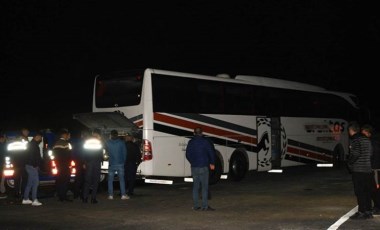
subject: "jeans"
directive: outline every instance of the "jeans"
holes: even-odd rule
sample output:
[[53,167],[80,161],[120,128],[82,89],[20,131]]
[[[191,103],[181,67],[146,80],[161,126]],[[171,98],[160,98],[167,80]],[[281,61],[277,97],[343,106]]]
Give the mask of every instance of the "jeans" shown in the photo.
[[36,168],[30,165],[26,165],[25,168],[28,174],[28,180],[24,193],[24,200],[28,200],[30,191],[32,191],[32,200],[36,200],[37,198],[37,191],[39,183],[39,181],[38,168]]
[[109,166],[108,175],[108,194],[109,196],[113,196],[113,184],[115,173],[116,171],[119,179],[120,191],[122,196],[125,195],[126,195],[125,186],[124,163],[119,165],[111,165]]
[[198,204],[199,196],[199,190],[201,186],[202,201],[201,208],[207,208],[208,206],[208,191],[209,175],[209,171],[208,167],[192,167],[191,169],[193,180],[193,207],[195,208],[199,208],[199,202]]

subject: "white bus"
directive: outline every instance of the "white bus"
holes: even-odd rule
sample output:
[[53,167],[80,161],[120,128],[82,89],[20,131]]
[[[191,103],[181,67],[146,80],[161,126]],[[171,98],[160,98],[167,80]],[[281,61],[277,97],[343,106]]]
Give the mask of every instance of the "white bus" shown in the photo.
[[227,177],[237,181],[242,179],[249,170],[264,171],[305,164],[336,164],[344,160],[348,152],[348,138],[347,127],[348,121],[357,119],[358,109],[355,96],[350,94],[328,91],[323,88],[307,84],[263,77],[237,75],[233,78],[222,76],[209,76],[147,68],[143,70],[121,71],[95,76],[92,113],[77,114],[73,117],[88,127],[94,129],[99,129],[108,134],[113,128],[122,133],[132,133],[142,139],[142,162],[138,168],[138,174],[148,183],[172,183],[176,179],[186,180],[191,177],[190,166],[185,156],[186,146],[193,134],[193,129],[198,126],[202,127],[204,132],[214,143],[216,151],[216,169],[210,176],[210,183],[215,183],[222,177]]

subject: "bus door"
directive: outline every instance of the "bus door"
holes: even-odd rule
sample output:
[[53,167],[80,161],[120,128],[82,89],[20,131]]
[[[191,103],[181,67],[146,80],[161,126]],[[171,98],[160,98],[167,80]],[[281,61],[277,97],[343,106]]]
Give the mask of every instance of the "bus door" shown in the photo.
[[272,117],[271,120],[271,157],[272,157],[271,161],[272,165],[272,169],[277,169],[281,168],[281,125],[280,118],[278,117]]
[[185,174],[185,166],[186,160],[184,148],[185,142],[184,137],[155,134],[153,146],[153,159],[154,176],[167,176],[171,177],[179,176],[183,177]]
[[258,165],[257,170],[260,171],[267,171],[271,169],[272,169],[272,164],[271,159],[272,155],[271,148],[271,119],[267,117],[258,117],[256,118],[257,130],[257,163]]

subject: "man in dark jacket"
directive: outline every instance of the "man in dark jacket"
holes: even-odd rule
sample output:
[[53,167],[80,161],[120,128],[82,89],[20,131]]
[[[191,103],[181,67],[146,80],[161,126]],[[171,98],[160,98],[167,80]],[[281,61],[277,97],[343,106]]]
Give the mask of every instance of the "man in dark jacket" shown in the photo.
[[128,134],[125,137],[127,152],[127,156],[125,164],[125,173],[126,191],[128,196],[130,196],[134,195],[134,189],[135,185],[137,168],[138,166],[141,162],[141,153],[139,145],[137,144],[135,139],[132,135]]
[[372,197],[373,205],[372,214],[375,215],[380,215],[380,184],[379,180],[380,164],[380,143],[379,136],[375,135],[374,134],[373,129],[371,125],[366,124],[362,126],[361,131],[366,137],[370,138],[372,145],[373,149],[371,159],[371,165],[373,170],[374,176],[372,188],[371,199]]
[[87,204],[90,189],[91,187],[91,203],[94,204],[98,203],[96,196],[100,179],[101,171],[101,164],[103,157],[103,144],[101,140],[101,135],[100,130],[93,130],[92,137],[87,139],[84,143],[83,148],[83,154],[85,165],[85,174],[83,194],[83,202]]
[[89,130],[83,130],[81,133],[81,137],[79,141],[75,143],[74,147],[73,145],[72,158],[76,165],[76,170],[74,182],[74,190],[73,188],[74,199],[80,198],[83,202],[83,195],[85,175],[85,166],[84,157],[86,150],[85,152],[84,145],[85,141],[91,136]]
[[[18,199],[23,197],[23,193],[25,189],[27,182],[28,178],[28,174],[25,169],[25,163],[27,159],[27,150],[18,149],[14,154],[12,154],[14,169],[14,173],[15,197]],[[29,130],[26,128],[22,128],[21,131],[20,135],[17,139],[17,142],[24,143],[26,147],[29,140],[28,138],[29,134]]]
[[[215,156],[213,148],[210,142],[207,138],[203,136],[202,128],[198,127],[194,129],[194,136],[188,143],[186,150],[186,157],[191,165],[191,169],[193,180],[193,210],[198,210],[200,209],[206,211],[212,211],[215,210],[208,205],[208,195],[209,173],[209,168],[214,171],[215,167]],[[200,208],[199,206],[199,193],[200,185],[202,190],[202,203]]]
[[56,162],[58,173],[56,178],[56,182],[57,194],[60,202],[67,201],[73,201],[67,198],[67,193],[71,175],[70,169],[70,165],[72,157],[72,150],[70,142],[69,144],[70,134],[67,129],[62,129],[60,132],[60,137],[55,143],[53,147],[53,152]]
[[[28,143],[27,156],[26,160],[25,169],[28,174],[28,179],[26,187],[24,192],[22,204],[30,204],[33,206],[39,206],[43,204],[39,202],[37,198],[37,192],[39,184],[39,169],[41,162],[41,151],[39,145],[42,140],[42,134],[40,133],[36,133],[31,141],[31,142]],[[29,199],[30,190],[32,193],[32,200]]]
[[7,198],[6,192],[4,184],[5,182],[5,178],[3,172],[5,162],[6,148],[6,138],[5,134],[0,133],[0,175],[1,179],[0,190],[0,199]]
[[371,193],[373,182],[373,175],[371,165],[371,159],[372,147],[370,139],[360,133],[360,125],[356,122],[351,122],[348,127],[348,131],[351,138],[350,145],[350,152],[348,160],[348,167],[352,173],[352,177],[354,188],[355,194],[357,198],[358,206],[358,212],[349,218],[353,219],[366,219],[373,218],[371,208]]

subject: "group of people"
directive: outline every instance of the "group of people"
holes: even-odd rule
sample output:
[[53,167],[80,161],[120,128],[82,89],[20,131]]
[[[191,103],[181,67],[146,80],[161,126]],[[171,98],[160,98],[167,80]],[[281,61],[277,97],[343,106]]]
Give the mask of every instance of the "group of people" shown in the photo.
[[[108,199],[113,199],[114,193],[113,186],[116,172],[118,177],[120,188],[121,199],[125,200],[129,199],[131,195],[134,195],[134,191],[137,168],[141,161],[141,154],[139,145],[135,137],[127,133],[122,139],[117,131],[112,129],[109,140],[103,140],[100,130],[94,130],[90,135],[86,131],[82,135],[82,140],[73,155],[74,159],[77,163],[77,172],[74,184],[74,198],[80,197],[84,203],[90,203],[94,204],[98,203],[97,197],[96,197],[99,185],[101,173],[101,164],[106,153],[108,157],[109,166],[108,171]],[[66,193],[67,189],[65,187],[59,196],[61,201],[67,201]]]
[[110,200],[114,199],[114,193],[113,184],[116,172],[119,180],[121,200],[126,200],[130,198],[130,196],[134,195],[134,190],[136,177],[136,173],[137,167],[141,161],[141,155],[140,148],[136,141],[134,137],[128,134],[125,136],[125,140],[120,139],[116,130],[111,130],[111,138],[107,141],[106,146],[108,153],[109,160],[108,179],[108,199]]
[[[98,203],[96,197],[101,175],[101,166],[105,154],[109,156],[108,193],[108,199],[113,199],[113,182],[116,172],[120,183],[121,199],[124,200],[129,199],[134,192],[137,168],[141,161],[141,157],[140,148],[136,140],[132,135],[128,134],[122,139],[116,130],[111,130],[111,135],[109,140],[103,140],[101,134],[100,130],[94,130],[90,133],[86,131],[81,137],[81,141],[72,147],[70,139],[72,134],[66,129],[61,129],[59,135],[52,147],[53,156],[57,172],[55,183],[58,199],[62,202],[71,202],[67,195],[70,183],[72,171],[72,160],[76,165],[76,175],[73,188],[74,198],[81,198],[84,204],[90,202],[94,204]],[[42,156],[40,148],[40,144],[44,136],[41,132],[35,132],[29,142],[29,129],[23,128],[17,140],[25,144],[25,148],[19,148],[17,154],[12,154],[12,163],[14,167],[14,173],[13,177],[15,183],[14,194],[17,199],[22,199],[21,204],[30,204],[34,206],[39,206],[43,204],[37,199],[37,194],[39,183],[39,177],[40,167],[42,163]],[[1,167],[4,167],[4,160],[7,144],[6,135],[0,135]],[[0,198],[6,198],[5,191],[1,190]],[[4,183],[4,177],[2,177],[2,183]]]
[[[82,141],[73,152],[70,142],[70,134],[67,129],[62,129],[53,147],[53,152],[58,172],[56,179],[57,194],[60,201],[72,201],[67,198],[67,194],[71,172],[69,166],[73,158],[77,163],[77,171],[74,190],[74,198],[80,197],[84,203],[90,202],[95,204],[99,202],[96,198],[101,172],[101,165],[105,151],[108,155],[109,160],[108,177],[108,199],[114,199],[114,193],[113,184],[116,173],[119,180],[121,200],[127,200],[134,194],[137,167],[141,162],[141,155],[140,148],[135,138],[128,134],[122,140],[116,130],[112,130],[109,140],[104,141],[99,130],[95,130],[89,135],[82,135]],[[361,126],[356,122],[351,122],[348,126],[348,132],[350,137],[349,154],[347,165],[351,174],[358,205],[358,211],[349,218],[354,219],[369,219],[376,215],[380,215],[380,183],[379,179],[380,165],[380,137],[375,136],[372,127],[368,124]],[[208,204],[209,190],[209,170],[215,170],[215,151],[212,141],[203,135],[202,127],[195,127],[194,136],[189,142],[186,149],[186,157],[190,164],[193,181],[193,210],[214,211]],[[14,163],[15,196],[23,196],[22,204],[30,204],[34,206],[42,205],[37,198],[37,193],[39,182],[39,168],[42,160],[39,146],[43,136],[40,132],[34,133],[33,138],[29,141],[29,130],[25,128],[21,130],[20,141],[27,142],[27,147],[23,154],[17,154],[17,156],[24,156],[22,160],[17,159]],[[6,145],[6,139],[5,135],[0,135],[0,147],[1,159],[0,166],[4,165],[4,156]],[[4,197],[4,192],[2,188],[0,197]],[[201,203],[198,202],[201,194]]]
[[[82,132],[81,141],[72,147],[70,140],[71,136],[70,132],[66,129],[60,129],[58,138],[53,144],[52,148],[55,164],[57,169],[56,182],[56,190],[59,201],[64,202],[71,202],[67,195],[71,177],[71,169],[70,167],[72,159],[76,164],[76,175],[73,187],[74,199],[81,198],[84,204],[90,202],[94,204],[99,203],[96,197],[101,175],[101,165],[104,158],[104,154],[108,155],[109,166],[108,171],[108,199],[114,199],[114,191],[113,186],[116,173],[119,181],[121,200],[129,199],[134,193],[137,167],[141,162],[141,153],[139,144],[135,137],[129,134],[125,135],[123,140],[115,129],[110,132],[110,139],[103,140],[100,130],[94,130],[90,133],[87,131]],[[214,170],[215,166],[215,150],[212,142],[204,136],[201,127],[194,128],[194,137],[189,141],[186,152],[186,157],[190,163],[193,179],[193,210],[203,210],[212,211],[215,210],[208,205],[209,191],[208,184],[209,174],[209,170]],[[27,142],[27,147],[23,154],[17,154],[17,156],[23,156],[21,160],[14,161],[15,197],[22,197],[22,204],[30,204],[34,206],[39,206],[43,204],[37,200],[37,194],[39,183],[39,172],[42,158],[39,146],[43,138],[43,134],[38,132],[34,134],[31,141],[29,141],[29,130],[25,128],[21,130],[20,141]],[[0,165],[3,166],[4,155],[6,150],[6,139],[4,135],[0,135],[0,142],[1,160]],[[198,205],[199,193],[201,193],[202,203]],[[3,190],[1,196],[3,196]]]
[[358,205],[358,211],[349,218],[354,219],[363,220],[373,218],[373,215],[380,215],[380,184],[379,180],[380,160],[380,140],[374,134],[372,126],[367,124],[361,126],[356,122],[351,122],[348,127],[348,131],[350,136],[350,154],[347,162],[348,168],[351,174],[355,193]]

